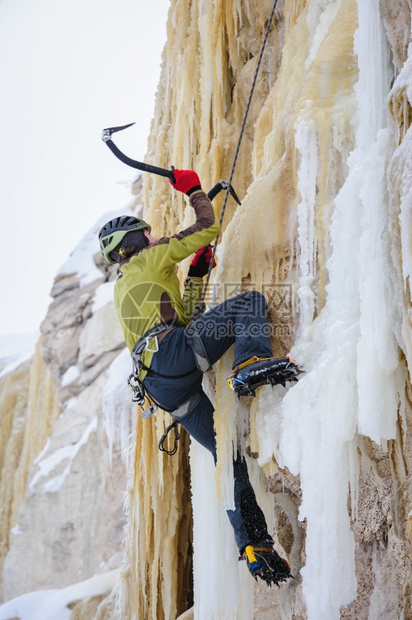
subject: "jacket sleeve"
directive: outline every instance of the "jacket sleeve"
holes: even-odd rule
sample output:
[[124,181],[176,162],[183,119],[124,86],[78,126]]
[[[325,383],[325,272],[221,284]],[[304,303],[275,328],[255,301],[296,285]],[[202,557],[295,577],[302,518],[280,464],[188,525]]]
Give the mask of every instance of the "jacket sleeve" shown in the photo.
[[185,319],[189,323],[191,319],[196,305],[200,300],[202,295],[204,283],[202,278],[186,278],[182,301],[184,309]]
[[179,233],[169,238],[160,239],[159,244],[167,244],[167,249],[162,258],[164,266],[178,263],[212,241],[216,237],[220,230],[220,224],[216,213],[207,195],[202,191],[198,191],[191,195],[190,201],[195,211],[196,216],[196,220],[194,224]]

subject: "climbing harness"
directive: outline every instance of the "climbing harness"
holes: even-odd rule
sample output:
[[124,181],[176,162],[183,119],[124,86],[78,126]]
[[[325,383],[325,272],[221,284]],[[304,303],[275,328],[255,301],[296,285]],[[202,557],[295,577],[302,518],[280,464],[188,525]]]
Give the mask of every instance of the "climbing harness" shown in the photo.
[[[142,357],[144,350],[155,354],[159,349],[158,336],[162,333],[176,326],[168,324],[157,324],[147,331],[136,343],[131,353],[133,364],[133,370],[128,379],[128,383],[133,392],[132,402],[136,402],[142,409],[141,415],[142,419],[146,419],[152,416],[156,412],[159,407],[170,414],[174,418],[174,422],[166,430],[159,443],[159,449],[172,456],[177,450],[177,443],[180,437],[177,428],[178,420],[189,413],[200,403],[202,396],[198,393],[196,393],[184,402],[177,408],[171,411],[160,403],[147,393],[142,382],[139,377],[141,369],[158,374],[145,366],[142,361]],[[198,368],[203,372],[211,368],[202,344],[200,338],[195,338],[195,344],[188,342],[192,347]],[[173,451],[168,451],[163,445],[168,434],[174,427],[175,433],[175,445]],[[149,407],[145,408],[146,398],[149,402]],[[180,378],[179,374],[176,378]]]
[[[165,406],[154,401],[153,397],[149,397],[139,377],[141,369],[161,377],[163,376],[147,367],[143,364],[142,359],[143,352],[157,353],[159,349],[158,336],[162,333],[176,326],[169,324],[155,324],[152,328],[145,332],[138,340],[134,346],[131,355],[133,363],[133,370],[128,379],[128,383],[133,392],[132,402],[136,402],[143,410],[140,416],[144,419],[150,417],[156,412],[159,407],[168,412],[175,418],[181,418],[192,410],[201,401],[201,397],[198,393],[191,397],[174,410],[170,410]],[[146,397],[151,403],[148,409],[144,409],[145,401]],[[185,376],[192,372],[172,377],[167,377],[178,379]],[[206,356],[204,348],[197,354]],[[208,370],[212,366],[208,362]],[[205,368],[202,372],[206,372]]]
[[[158,405],[151,399],[147,396],[142,382],[139,378],[140,370],[147,370],[141,359],[142,355],[145,350],[154,353],[158,351],[158,335],[171,328],[173,325],[165,324],[155,324],[152,328],[145,332],[138,340],[134,346],[131,354],[133,363],[133,370],[128,379],[128,383],[133,392],[132,402],[136,402],[143,410],[141,415],[144,420],[154,414],[158,410]],[[151,404],[147,409],[144,409],[146,396]],[[150,348],[150,343],[154,339],[154,348]]]

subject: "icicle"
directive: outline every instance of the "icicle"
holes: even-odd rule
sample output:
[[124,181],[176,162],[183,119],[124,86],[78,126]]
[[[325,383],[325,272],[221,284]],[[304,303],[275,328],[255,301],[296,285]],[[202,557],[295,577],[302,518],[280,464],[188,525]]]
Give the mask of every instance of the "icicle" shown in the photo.
[[250,578],[245,563],[238,562],[238,551],[234,542],[232,528],[222,505],[217,496],[213,458],[207,450],[193,442],[191,446],[190,456],[191,464],[194,517],[194,574],[203,576],[195,581],[194,604],[194,617],[199,618],[219,620],[249,620],[253,614],[253,582]]
[[299,332],[303,333],[313,321],[315,310],[314,280],[316,275],[316,251],[317,247],[315,225],[315,210],[318,154],[317,149],[317,133],[313,119],[297,123],[296,129],[295,143],[300,155],[300,164],[297,176],[297,187],[300,197],[300,201],[297,208],[299,248],[299,287],[297,291],[299,320]]
[[102,402],[103,422],[109,444],[109,461],[111,465],[113,448],[119,446],[124,459],[126,449],[129,444],[136,412],[136,407],[131,400],[131,392],[127,385],[127,378],[131,372],[132,368],[130,352],[125,348],[112,363],[109,368],[107,380],[102,395]]

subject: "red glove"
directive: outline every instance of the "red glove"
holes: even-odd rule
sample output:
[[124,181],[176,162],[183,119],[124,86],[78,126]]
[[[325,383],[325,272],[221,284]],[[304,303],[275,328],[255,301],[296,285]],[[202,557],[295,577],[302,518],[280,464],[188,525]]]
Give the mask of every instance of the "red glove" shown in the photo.
[[170,182],[175,189],[184,193],[190,196],[190,194],[197,190],[201,189],[201,185],[200,180],[196,172],[191,170],[180,170],[174,169],[173,174],[175,178],[175,183],[173,183],[171,179]]
[[[209,269],[210,262],[212,257],[212,247],[209,245],[198,250],[194,256],[191,263],[188,273],[188,277],[196,277],[200,278],[207,274]],[[213,264],[212,268],[216,266],[216,260],[213,260]]]

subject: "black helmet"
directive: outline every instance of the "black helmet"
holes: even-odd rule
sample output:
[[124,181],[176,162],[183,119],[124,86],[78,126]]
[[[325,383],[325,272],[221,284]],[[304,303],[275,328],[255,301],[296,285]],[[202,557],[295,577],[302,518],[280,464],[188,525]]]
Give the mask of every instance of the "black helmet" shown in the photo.
[[117,262],[109,255],[122,241],[126,234],[132,231],[137,231],[147,229],[150,233],[151,229],[151,226],[145,222],[132,216],[124,215],[126,216],[120,216],[111,220],[102,227],[99,233],[99,241],[101,251],[107,261],[113,264]]

